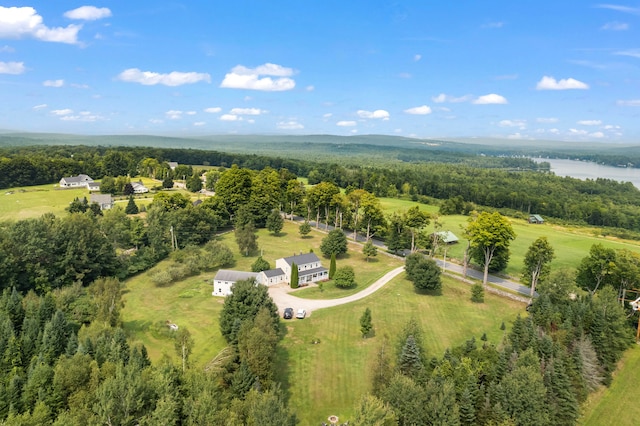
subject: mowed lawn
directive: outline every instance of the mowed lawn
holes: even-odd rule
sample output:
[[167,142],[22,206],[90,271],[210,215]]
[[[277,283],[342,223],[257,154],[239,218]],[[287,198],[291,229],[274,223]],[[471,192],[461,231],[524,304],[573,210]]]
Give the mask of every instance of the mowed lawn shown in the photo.
[[14,188],[2,190],[0,197],[0,220],[20,220],[39,217],[46,213],[52,213],[57,216],[64,214],[65,210],[75,198],[89,197],[89,192],[86,188],[72,189],[60,189],[57,184],[50,184],[44,185]]
[[578,424],[586,426],[595,426],[615,424],[617,426],[633,426],[639,424],[640,414],[640,406],[638,402],[638,383],[640,383],[640,348],[636,345],[626,352],[619,364],[618,369],[614,374],[614,380],[609,388],[603,388],[589,398],[583,409],[583,415]]
[[[446,348],[461,344],[473,337],[481,344],[480,337],[486,332],[490,343],[499,344],[505,332],[499,329],[504,320],[508,332],[510,325],[519,313],[526,314],[524,304],[487,294],[485,304],[470,303],[470,286],[445,276],[442,295],[416,294],[411,283],[405,279],[403,274],[372,295],[355,303],[316,311],[307,320],[286,320],[287,332],[279,352],[278,376],[284,380],[283,387],[289,398],[289,405],[301,420],[301,424],[319,424],[334,413],[344,420],[353,418],[354,406],[361,396],[370,391],[372,364],[376,353],[386,336],[394,353],[397,342],[396,337],[408,321],[413,318],[419,321],[424,331],[427,356],[441,358]],[[372,338],[362,339],[359,329],[359,318],[367,307],[371,309],[375,334]]]

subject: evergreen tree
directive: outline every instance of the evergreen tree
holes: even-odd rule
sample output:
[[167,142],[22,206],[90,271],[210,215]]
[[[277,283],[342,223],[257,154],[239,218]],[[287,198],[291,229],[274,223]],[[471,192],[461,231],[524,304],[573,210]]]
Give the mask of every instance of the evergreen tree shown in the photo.
[[295,289],[299,287],[299,277],[298,266],[294,263],[296,262],[292,262],[291,268],[290,287]]
[[415,377],[422,373],[423,367],[422,360],[419,347],[418,346],[413,335],[409,335],[406,340],[399,358],[398,361],[398,368],[401,373],[409,377]]
[[471,301],[475,303],[483,303],[484,301],[484,288],[481,283],[476,283],[471,286]]
[[235,237],[240,251],[247,257],[250,253],[257,250],[258,246],[257,241],[258,237],[255,232],[255,228],[252,222],[249,223],[238,227],[236,227],[235,233]]
[[377,256],[377,247],[373,244],[374,243],[370,240],[363,245],[363,253],[365,256],[368,263],[370,257],[374,257]]
[[360,319],[360,330],[363,338],[368,336],[371,332],[373,328],[371,310],[367,307],[364,312]]
[[353,423],[357,426],[397,426],[399,423],[393,410],[389,405],[373,395],[364,395],[361,399],[356,409]]
[[58,358],[61,354],[65,353],[69,332],[68,324],[64,314],[62,311],[58,310],[50,321],[45,325],[42,342],[41,351],[46,362],[52,364],[54,360]]
[[251,266],[252,273],[253,272],[259,272],[263,271],[268,270],[270,269],[270,265],[268,261],[267,261],[261,256],[259,256],[256,260]]
[[168,189],[173,188],[174,184],[174,182],[172,178],[168,173],[167,176],[163,179],[162,183],[162,187],[165,189]]
[[133,195],[130,195],[129,198],[128,203],[125,209],[125,213],[129,215],[133,215],[139,213],[139,209],[134,200]]
[[329,279],[333,279],[334,276],[336,271],[336,255],[337,254],[333,253],[331,255],[330,265],[329,269],[328,274]]

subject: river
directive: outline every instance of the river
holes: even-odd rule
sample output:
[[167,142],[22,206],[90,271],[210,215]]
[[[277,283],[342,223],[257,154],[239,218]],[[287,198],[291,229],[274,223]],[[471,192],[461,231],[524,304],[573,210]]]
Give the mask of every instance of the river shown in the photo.
[[548,162],[551,167],[551,171],[558,176],[568,176],[583,180],[589,179],[604,178],[610,179],[621,182],[630,182],[636,187],[640,189],[640,169],[634,168],[613,167],[590,162],[562,159],[555,159],[533,158],[531,159],[536,162]]

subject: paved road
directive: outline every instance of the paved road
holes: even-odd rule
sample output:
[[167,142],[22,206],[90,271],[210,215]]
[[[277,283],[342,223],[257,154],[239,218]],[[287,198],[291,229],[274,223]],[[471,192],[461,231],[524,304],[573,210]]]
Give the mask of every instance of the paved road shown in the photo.
[[358,293],[345,297],[337,299],[325,299],[321,300],[307,299],[300,298],[295,296],[295,289],[291,289],[287,284],[281,284],[269,287],[269,294],[278,307],[281,314],[288,307],[292,307],[296,311],[301,308],[305,309],[308,316],[315,310],[344,304],[356,301],[366,297],[378,290],[395,277],[404,272],[404,265],[388,272],[370,286]]

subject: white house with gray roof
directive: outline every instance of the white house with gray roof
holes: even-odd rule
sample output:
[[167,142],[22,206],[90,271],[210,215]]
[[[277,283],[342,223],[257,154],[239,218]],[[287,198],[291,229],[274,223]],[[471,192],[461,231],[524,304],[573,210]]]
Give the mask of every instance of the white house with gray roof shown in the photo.
[[299,285],[306,285],[313,282],[323,281],[328,279],[328,270],[322,266],[320,259],[313,253],[306,253],[276,260],[276,268],[257,273],[229,270],[219,270],[214,279],[212,296],[226,296],[232,294],[232,287],[235,282],[253,278],[259,284],[268,286],[282,283],[286,283],[290,284],[291,273],[293,263],[297,266],[299,278]]
[[64,177],[59,181],[60,188],[69,188],[88,187],[88,184],[93,182],[92,178],[85,174],[79,174],[78,176]]

